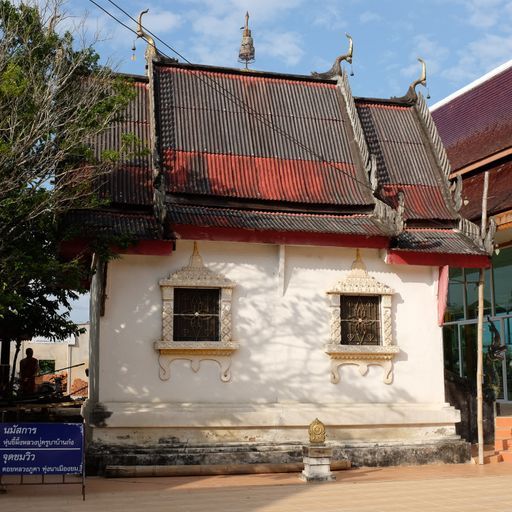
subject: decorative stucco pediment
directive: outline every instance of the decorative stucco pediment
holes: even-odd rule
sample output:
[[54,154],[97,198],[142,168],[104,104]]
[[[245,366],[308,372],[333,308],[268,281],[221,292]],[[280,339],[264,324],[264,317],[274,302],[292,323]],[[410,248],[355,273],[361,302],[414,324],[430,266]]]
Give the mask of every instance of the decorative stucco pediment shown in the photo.
[[360,256],[359,250],[357,250],[356,258],[353,263],[350,272],[344,279],[337,283],[333,289],[328,291],[329,294],[350,295],[392,295],[395,293],[393,289],[386,285],[378,281],[373,277],[368,274],[366,267]]
[[[220,377],[223,382],[228,382],[231,378],[231,355],[239,348],[239,344],[232,340],[232,318],[231,314],[232,292],[236,284],[224,276],[209,269],[205,266],[195,241],[189,264],[168,277],[159,281],[162,295],[162,339],[154,342],[154,347],[159,355],[160,378],[167,381],[170,377],[170,364],[176,360],[188,360],[191,364],[191,369],[195,372],[199,371],[202,361],[211,360],[218,363],[221,371]],[[220,292],[219,315],[219,339],[204,341],[179,341],[174,339],[174,288],[218,288]]]
[[[329,342],[325,347],[325,352],[331,357],[331,382],[337,384],[340,380],[339,367],[343,365],[357,365],[362,376],[367,373],[369,365],[380,365],[384,371],[384,383],[391,384],[393,379],[393,360],[400,350],[393,342],[392,336],[391,297],[395,293],[393,289],[377,280],[368,274],[366,267],[360,256],[359,250],[357,250],[356,258],[352,264],[351,270],[345,278],[337,283],[333,289],[327,292],[330,296],[331,316],[331,330]],[[340,307],[340,298],[345,295],[363,296],[372,295],[380,296],[381,340],[381,345],[347,345],[342,338]]]
[[230,288],[234,288],[236,284],[231,281],[221,274],[216,273],[205,266],[196,243],[194,243],[194,248],[188,265],[179,270],[165,279],[161,279],[159,283],[161,287],[207,287]]

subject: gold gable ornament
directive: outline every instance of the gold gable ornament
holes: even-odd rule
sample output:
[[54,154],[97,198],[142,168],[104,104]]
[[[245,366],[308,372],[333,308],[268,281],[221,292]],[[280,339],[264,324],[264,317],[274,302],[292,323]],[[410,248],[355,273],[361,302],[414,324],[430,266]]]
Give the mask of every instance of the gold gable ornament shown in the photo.
[[326,439],[326,433],[325,426],[317,417],[309,426],[308,433],[309,431],[309,439],[311,444],[324,444]]

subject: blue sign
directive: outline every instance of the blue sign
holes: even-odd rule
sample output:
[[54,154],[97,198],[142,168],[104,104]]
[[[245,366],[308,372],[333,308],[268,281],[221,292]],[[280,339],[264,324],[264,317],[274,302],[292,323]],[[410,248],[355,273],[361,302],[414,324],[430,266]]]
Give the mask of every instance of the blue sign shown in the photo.
[[0,475],[59,475],[82,474],[83,470],[83,455],[84,439],[83,424],[77,423],[0,423]]

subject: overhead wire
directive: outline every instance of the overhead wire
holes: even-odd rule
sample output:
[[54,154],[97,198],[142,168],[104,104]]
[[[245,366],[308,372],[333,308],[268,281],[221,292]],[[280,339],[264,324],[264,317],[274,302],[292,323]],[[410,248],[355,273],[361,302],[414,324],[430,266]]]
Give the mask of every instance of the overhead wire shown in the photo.
[[[196,70],[192,70],[194,76],[219,92],[226,98],[249,114],[256,116],[258,120],[279,134],[285,137],[299,147],[317,158],[318,160],[345,175],[350,179],[366,188],[373,194],[373,190],[371,186],[355,177],[325,158],[325,157],[303,143],[276,125],[260,112],[256,110],[207,75],[205,75]],[[146,37],[140,36],[137,32],[113,15],[94,0],[89,0],[117,22],[148,43],[156,48]],[[193,64],[179,52],[173,48],[145,27],[140,25],[146,33],[163,44],[181,58],[188,64]],[[137,20],[111,0],[106,0],[110,3],[137,24]],[[158,50],[160,54],[167,58],[173,59],[163,51]]]
[[[259,122],[290,141],[316,158],[317,160],[344,175],[354,182],[369,190],[372,196],[375,197],[373,188],[366,182],[360,180],[356,177],[336,165],[331,161],[294,137],[284,130],[274,124],[269,118],[253,108],[220,84],[211,78],[206,74],[202,73],[198,70],[191,70],[194,77],[198,79],[221,94],[224,97],[237,106],[241,108],[248,114],[255,116]],[[93,4],[118,23],[140,38],[146,41],[146,43],[154,47],[156,52],[156,45],[149,40],[145,35],[141,35],[131,27],[122,21],[101,5],[95,0],[88,0]],[[193,65],[186,57],[143,25],[141,24],[143,31],[157,41],[161,43],[188,64]],[[113,6],[126,16],[132,21],[138,24],[138,20],[133,17],[124,9],[112,0],[106,0]],[[408,204],[407,210],[421,219],[423,216]],[[434,219],[430,219],[433,224],[440,226],[446,229],[445,225]],[[157,50],[160,54],[169,59],[174,59],[161,50]]]

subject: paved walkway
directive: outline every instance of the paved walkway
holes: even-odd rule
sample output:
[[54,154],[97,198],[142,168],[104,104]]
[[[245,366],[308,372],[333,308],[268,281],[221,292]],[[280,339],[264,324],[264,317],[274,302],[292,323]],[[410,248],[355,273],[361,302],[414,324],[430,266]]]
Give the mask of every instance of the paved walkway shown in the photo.
[[99,512],[287,512],[400,512],[405,511],[512,512],[512,464],[492,465],[445,465],[391,468],[366,468],[337,472],[337,482],[323,484],[308,484],[301,482],[296,474],[283,474],[195,477],[105,479],[96,477],[87,479],[87,495],[85,503],[81,500],[80,486],[8,486],[7,494],[0,495],[0,511],[5,512],[78,512],[82,511]]

